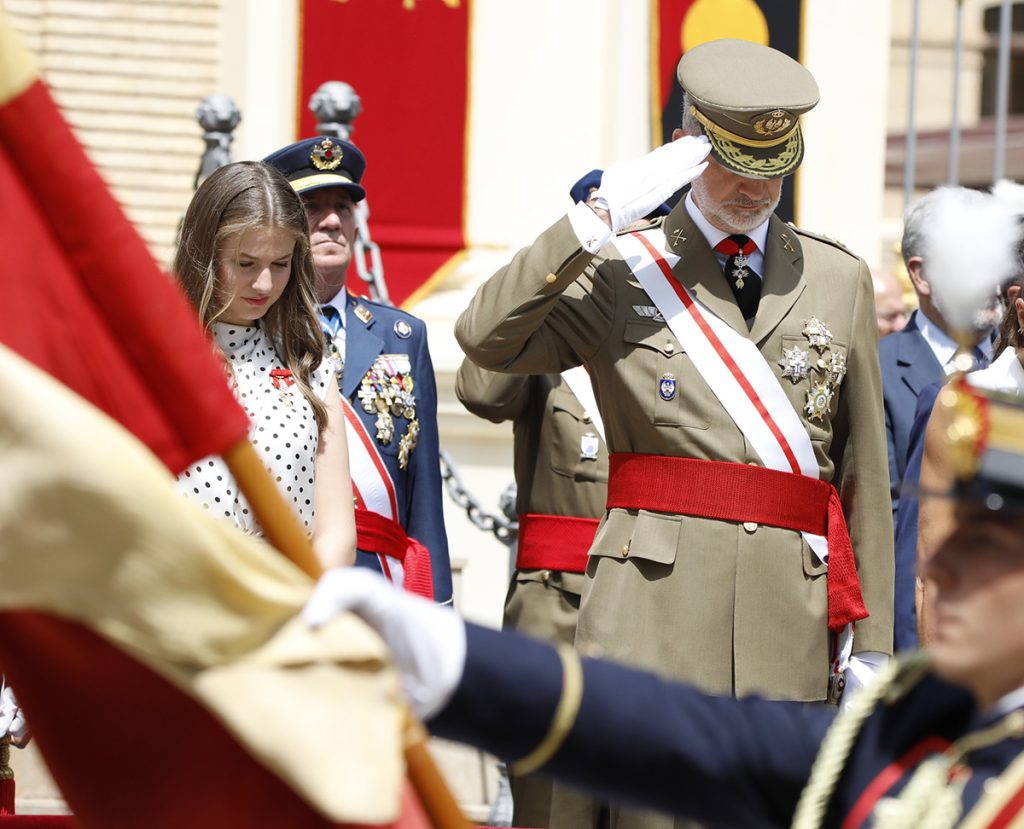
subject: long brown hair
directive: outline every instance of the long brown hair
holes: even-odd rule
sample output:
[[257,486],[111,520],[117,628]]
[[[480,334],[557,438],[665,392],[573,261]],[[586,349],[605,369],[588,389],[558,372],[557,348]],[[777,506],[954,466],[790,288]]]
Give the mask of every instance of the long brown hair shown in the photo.
[[232,299],[230,292],[224,290],[217,272],[217,265],[228,238],[254,228],[275,227],[291,232],[295,241],[289,280],[281,296],[268,310],[261,323],[312,409],[319,430],[326,428],[327,414],[324,404],[312,391],[311,375],[324,358],[325,346],[315,298],[315,273],[310,251],[306,214],[300,198],[279,171],[260,162],[244,161],[222,166],[208,177],[193,196],[184,217],[172,266],[207,332],[226,310]]

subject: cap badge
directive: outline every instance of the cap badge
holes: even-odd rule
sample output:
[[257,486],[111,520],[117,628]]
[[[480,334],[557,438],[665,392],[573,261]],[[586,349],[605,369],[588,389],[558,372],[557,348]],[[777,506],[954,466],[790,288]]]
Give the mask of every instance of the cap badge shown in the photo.
[[759,116],[754,120],[753,127],[754,131],[761,135],[768,137],[773,137],[781,134],[787,131],[793,125],[793,118],[789,113],[783,110],[774,110],[768,113],[765,113]]
[[343,155],[341,148],[333,141],[329,137],[325,137],[322,141],[314,146],[311,151],[310,158],[311,162],[316,169],[323,171],[334,171],[341,163]]
[[659,381],[659,393],[662,399],[666,401],[670,401],[675,397],[676,391],[676,380],[673,374],[666,372],[661,377]]

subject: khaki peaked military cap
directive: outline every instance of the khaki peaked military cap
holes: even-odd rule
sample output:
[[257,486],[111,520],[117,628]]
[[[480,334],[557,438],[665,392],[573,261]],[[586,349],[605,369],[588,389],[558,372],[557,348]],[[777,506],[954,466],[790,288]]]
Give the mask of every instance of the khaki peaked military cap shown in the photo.
[[813,108],[819,100],[819,90],[811,73],[797,61],[779,51],[763,45],[738,39],[722,39],[704,43],[687,51],[680,60],[677,70],[678,81],[690,97],[691,112],[704,127],[712,146],[712,156],[729,171],[747,177],[771,179],[789,175],[801,164],[804,148],[798,117]]

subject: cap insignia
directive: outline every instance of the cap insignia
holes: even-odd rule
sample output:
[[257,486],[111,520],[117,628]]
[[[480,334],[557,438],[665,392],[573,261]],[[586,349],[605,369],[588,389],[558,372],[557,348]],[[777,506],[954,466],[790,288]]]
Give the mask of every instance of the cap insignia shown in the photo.
[[334,142],[329,137],[325,137],[321,142],[313,146],[310,156],[311,162],[316,169],[323,171],[334,171],[341,163],[343,155],[341,148]]
[[793,117],[786,111],[777,109],[767,113],[762,114],[755,119],[753,123],[753,127],[754,131],[761,135],[768,137],[775,137],[789,130],[793,123]]

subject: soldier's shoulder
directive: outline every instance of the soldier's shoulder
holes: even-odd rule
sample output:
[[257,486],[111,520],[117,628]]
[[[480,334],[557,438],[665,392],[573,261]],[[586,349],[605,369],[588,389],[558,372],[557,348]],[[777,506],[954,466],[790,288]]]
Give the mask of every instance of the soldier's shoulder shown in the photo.
[[795,232],[800,237],[801,243],[810,242],[811,245],[819,243],[842,253],[859,262],[861,258],[845,246],[842,242],[822,234],[816,233],[798,226],[791,222],[786,222],[787,226]]

